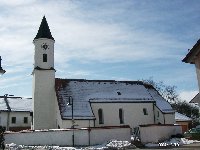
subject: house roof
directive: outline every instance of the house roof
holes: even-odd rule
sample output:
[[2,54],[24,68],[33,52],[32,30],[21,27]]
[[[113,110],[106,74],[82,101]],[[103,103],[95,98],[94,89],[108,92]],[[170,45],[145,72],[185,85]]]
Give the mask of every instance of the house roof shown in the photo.
[[182,61],[186,63],[189,63],[194,64],[195,62],[194,61],[195,57],[199,54],[200,50],[200,38],[193,47],[188,53],[184,59]]
[[0,97],[0,111],[25,111],[32,112],[32,99],[26,98],[7,98],[8,103],[8,107],[5,100],[3,97]]
[[[91,109],[90,103],[146,103],[150,102],[155,103],[161,104],[157,107],[160,107],[161,111],[167,111],[172,109],[170,105],[166,105],[165,100],[161,97],[156,97],[156,93],[153,93],[150,89],[146,88],[142,81],[126,81],[104,80],[96,80],[74,79],[60,79],[56,78],[56,90],[57,98],[62,119],[71,119],[72,109],[69,105],[69,99],[70,95],[73,99],[74,113],[74,118],[79,119],[96,119]],[[161,103],[165,103],[162,106]]]
[[199,93],[188,103],[199,103],[200,105],[200,94]]
[[42,38],[46,38],[54,40],[54,38],[52,36],[47,22],[45,16],[44,16],[41,23],[37,34],[35,38],[34,37],[34,41],[36,39]]
[[175,113],[175,120],[178,121],[192,121],[192,119],[183,114],[176,112]]

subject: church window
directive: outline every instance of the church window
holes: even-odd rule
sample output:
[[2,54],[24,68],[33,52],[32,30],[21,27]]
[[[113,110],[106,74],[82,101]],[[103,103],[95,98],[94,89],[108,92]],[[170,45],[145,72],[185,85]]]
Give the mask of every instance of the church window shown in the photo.
[[101,108],[99,109],[98,110],[99,122],[99,124],[104,124],[103,111]]
[[24,117],[24,124],[27,124],[28,122],[28,117]]
[[159,111],[157,111],[157,117],[159,117]]
[[43,62],[47,62],[47,54],[43,54]]
[[124,112],[122,108],[120,108],[119,111],[119,116],[120,124],[124,124]]
[[12,117],[11,120],[12,124],[15,124],[16,122],[16,117]]
[[148,115],[147,109],[145,108],[143,108],[143,111],[144,115]]

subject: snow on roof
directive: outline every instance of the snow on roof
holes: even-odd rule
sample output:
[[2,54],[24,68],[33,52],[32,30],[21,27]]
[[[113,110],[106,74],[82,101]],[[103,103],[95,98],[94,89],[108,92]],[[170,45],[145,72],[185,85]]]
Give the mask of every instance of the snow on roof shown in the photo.
[[[12,97],[14,98],[7,98],[8,103],[11,110],[12,111],[30,111],[28,112],[32,111],[32,99],[26,98],[16,98]],[[10,109],[7,106],[5,101],[4,98],[1,97],[0,100],[0,111],[7,111]]]
[[149,92],[152,97],[156,102],[156,106],[164,113],[174,113],[174,111],[170,104],[157,92],[159,91],[157,91],[151,86],[152,87],[148,89]]
[[187,116],[177,112],[175,112],[175,120],[178,121],[192,121],[192,119],[188,117]]
[[200,94],[199,93],[196,95],[195,96],[189,103],[199,103],[200,105]]
[[154,102],[153,98],[145,87],[142,82],[138,81],[125,81],[103,80],[94,80],[74,79],[56,79],[56,92],[60,111],[63,119],[71,119],[72,109],[71,111],[71,106],[67,105],[69,104],[69,99],[70,95],[73,99],[74,113],[74,118],[77,119],[94,119],[95,117],[91,109],[90,103],[97,102],[99,103],[104,102],[139,102]]

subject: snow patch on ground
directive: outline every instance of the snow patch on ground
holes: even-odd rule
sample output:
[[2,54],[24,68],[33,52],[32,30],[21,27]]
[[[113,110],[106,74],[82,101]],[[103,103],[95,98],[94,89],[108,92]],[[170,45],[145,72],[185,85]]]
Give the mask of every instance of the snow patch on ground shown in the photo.
[[79,148],[73,147],[67,147],[51,146],[31,146],[17,145],[13,143],[9,144],[6,144],[6,148],[10,150],[14,150],[27,149],[33,149],[31,150],[38,149],[43,149],[60,150],[102,150],[110,148],[114,148],[119,149],[131,146],[131,145],[132,144],[127,141],[125,141],[111,140],[103,144],[94,146],[84,147],[77,147]]
[[150,147],[148,148],[153,147],[161,147],[172,146],[176,147],[179,146],[186,145],[194,143],[196,143],[200,142],[200,141],[194,140],[189,140],[185,138],[172,138],[172,139],[159,143],[149,143],[145,144],[145,147]]

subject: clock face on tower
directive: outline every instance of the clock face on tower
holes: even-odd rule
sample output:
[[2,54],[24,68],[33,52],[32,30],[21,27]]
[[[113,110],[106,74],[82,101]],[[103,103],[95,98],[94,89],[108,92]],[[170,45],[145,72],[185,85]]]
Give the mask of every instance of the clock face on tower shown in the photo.
[[42,47],[44,51],[45,50],[49,49],[49,46],[45,43],[44,42],[41,46],[41,49]]

